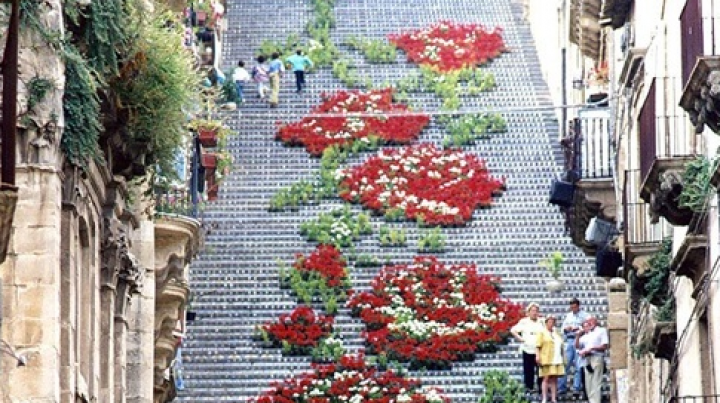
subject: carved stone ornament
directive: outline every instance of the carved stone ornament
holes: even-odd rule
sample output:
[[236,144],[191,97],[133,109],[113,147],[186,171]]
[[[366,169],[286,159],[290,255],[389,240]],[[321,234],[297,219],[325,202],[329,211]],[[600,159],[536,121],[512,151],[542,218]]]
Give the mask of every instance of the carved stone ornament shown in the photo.
[[128,296],[139,292],[143,281],[144,271],[135,257],[130,251],[128,239],[124,228],[121,222],[114,218],[105,216],[103,220],[103,237],[101,243],[101,252],[102,260],[101,265],[104,284],[108,286],[116,287],[120,281],[128,285]]
[[657,223],[660,217],[665,217],[668,222],[676,226],[684,226],[689,224],[693,216],[693,211],[689,208],[680,206],[678,201],[683,188],[682,172],[677,170],[669,170],[662,173],[659,178],[659,184],[654,192],[650,195],[650,214],[652,223]]
[[717,134],[720,130],[720,57],[716,56],[705,56],[699,58],[694,68],[684,89],[680,102],[680,106],[688,112],[691,121],[695,127],[696,133],[701,133],[706,125]]

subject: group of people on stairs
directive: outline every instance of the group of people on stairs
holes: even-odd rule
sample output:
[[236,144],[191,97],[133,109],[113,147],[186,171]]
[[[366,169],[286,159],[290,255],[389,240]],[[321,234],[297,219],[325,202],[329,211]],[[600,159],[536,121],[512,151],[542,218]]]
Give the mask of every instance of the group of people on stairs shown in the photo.
[[573,298],[570,302],[570,310],[561,324],[562,334],[556,329],[557,319],[553,314],[540,318],[540,306],[533,302],[526,307],[526,316],[511,328],[511,333],[516,340],[521,343],[521,350],[523,358],[523,374],[527,395],[532,396],[536,390],[540,391],[543,403],[557,402],[558,394],[568,394],[567,377],[573,372],[573,392],[575,397],[584,396],[592,403],[602,403],[602,387],[605,371],[605,357],[609,344],[607,329],[599,326],[597,318],[581,310],[579,299]]
[[246,87],[251,81],[256,84],[258,95],[261,100],[268,100],[270,107],[277,107],[279,103],[279,96],[281,79],[286,69],[291,69],[295,77],[296,89],[299,94],[306,86],[305,75],[307,70],[313,67],[313,63],[299,48],[295,54],[287,58],[283,61],[280,57],[280,53],[275,52],[271,55],[269,60],[263,55],[257,56],[255,65],[249,73],[245,68],[245,62],[240,60],[233,72],[232,79],[235,84],[238,98],[238,104],[244,102],[244,91]]

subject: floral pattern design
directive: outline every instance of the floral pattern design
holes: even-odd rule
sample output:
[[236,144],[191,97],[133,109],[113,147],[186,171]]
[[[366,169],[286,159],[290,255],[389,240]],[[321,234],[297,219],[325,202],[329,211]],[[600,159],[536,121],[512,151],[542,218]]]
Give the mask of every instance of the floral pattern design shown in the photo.
[[284,314],[280,315],[278,322],[265,324],[261,327],[268,334],[271,341],[277,346],[282,346],[286,349],[289,349],[288,353],[297,354],[309,354],[312,348],[317,345],[320,340],[327,337],[332,333],[333,317],[329,316],[317,315],[309,306],[299,306],[289,314]]
[[420,220],[429,225],[461,225],[470,220],[476,207],[489,207],[492,203],[492,197],[501,194],[505,190],[504,180],[494,179],[489,173],[484,162],[475,156],[456,149],[439,149],[429,143],[394,150],[383,150],[360,166],[344,170],[337,170],[340,197],[348,201],[360,203],[369,208],[395,217],[400,210],[406,218]]
[[[414,140],[429,122],[429,116],[421,113],[411,113],[406,105],[392,104],[393,93],[391,88],[366,92],[357,91],[340,91],[332,95],[323,94],[324,102],[310,111],[312,115],[329,114],[329,117],[306,117],[297,122],[280,126],[275,138],[291,146],[304,146],[311,155],[318,156],[327,148],[333,145],[346,145],[358,140],[368,141],[369,136],[374,136],[389,144],[407,144]],[[354,113],[380,114],[376,117],[341,116]]]
[[372,353],[386,354],[388,358],[409,363],[411,368],[448,368],[454,360],[472,360],[477,352],[494,351],[497,345],[506,341],[510,329],[522,316],[522,306],[501,298],[499,288],[499,278],[478,274],[474,264],[443,264],[435,257],[415,257],[413,264],[386,266],[373,281],[371,291],[357,294],[347,303],[353,314],[364,322],[367,329],[363,334]]
[[493,30],[488,30],[476,24],[456,24],[452,22],[443,21],[427,28],[400,34],[389,35],[388,37],[391,43],[406,52],[408,60],[421,65],[427,65],[439,72],[446,73],[467,68],[482,65],[499,56],[503,52],[507,51],[502,36],[502,29],[498,27]]
[[252,401],[258,403],[332,403],[336,402],[363,403],[449,403],[449,399],[442,395],[438,389],[422,387],[421,382],[416,379],[408,379],[391,371],[381,372],[374,368],[366,365],[363,355],[344,355],[337,364],[313,364],[313,371],[280,383],[273,384],[271,389],[267,391]]

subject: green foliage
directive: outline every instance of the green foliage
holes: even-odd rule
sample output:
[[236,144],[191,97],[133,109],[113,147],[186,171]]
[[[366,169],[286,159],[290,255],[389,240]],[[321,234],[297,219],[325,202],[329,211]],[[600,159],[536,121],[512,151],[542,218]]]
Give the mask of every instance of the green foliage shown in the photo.
[[654,315],[655,319],[659,322],[674,322],[676,319],[676,302],[675,297],[671,295],[666,300],[657,310]]
[[50,10],[41,10],[40,8],[45,6],[45,2],[34,0],[20,0],[19,4],[20,18],[20,31],[31,30],[37,34],[49,45],[58,48],[61,42],[61,35],[60,31],[52,31],[47,28],[40,18],[41,15]]
[[558,279],[560,275],[564,258],[562,253],[559,251],[555,251],[550,253],[548,257],[540,261],[539,264],[547,269],[549,273],[554,279]]
[[355,214],[347,205],[343,208],[333,210],[327,213],[321,213],[316,220],[304,222],[301,226],[300,233],[306,237],[309,241],[314,241],[321,244],[328,244],[336,246],[337,248],[353,246],[355,240],[359,240],[361,235],[372,234],[372,229],[369,216],[363,213]]
[[380,245],[384,247],[401,247],[406,245],[406,234],[405,230],[401,229],[395,229],[391,228],[386,225],[382,225],[379,230],[379,237]]
[[86,23],[84,25],[84,38],[87,45],[87,57],[90,65],[96,72],[113,76],[118,73],[120,61],[118,56],[119,52],[123,52],[128,44],[129,34],[128,29],[133,25],[129,23],[129,16],[124,6],[124,0],[104,0],[91,2],[88,6]]
[[491,370],[483,373],[483,383],[485,387],[483,396],[479,399],[478,403],[492,403],[500,401],[504,403],[528,403],[525,394],[524,385],[517,380],[509,376],[507,372],[495,370]]
[[[441,98],[442,102],[441,109],[447,111],[457,110],[461,105],[461,95],[477,95],[481,92],[489,91],[495,87],[495,79],[493,74],[477,68],[468,68],[448,73],[440,73],[427,66],[421,66],[419,72],[412,73],[395,83],[396,95],[402,98],[406,98],[408,92],[429,91]],[[449,123],[452,117],[441,119],[441,123]]]
[[316,68],[318,67],[331,65],[339,56],[339,51],[330,38],[330,29],[335,27],[334,6],[336,1],[332,0],[313,0],[314,17],[306,24],[306,31],[312,40],[309,45],[307,52],[307,56],[314,62]]
[[504,132],[508,129],[506,122],[500,114],[492,113],[494,114],[471,114],[454,117],[448,121],[447,129],[450,134],[444,138],[443,143],[444,147],[460,147],[474,144],[477,139],[487,139],[491,137],[491,134]]
[[49,91],[55,88],[54,82],[46,78],[39,77],[35,76],[29,81],[26,86],[28,91],[28,95],[27,106],[28,110],[32,110],[38,103],[42,102]]
[[660,250],[653,254],[649,260],[650,271],[646,276],[645,289],[645,299],[650,303],[656,306],[664,306],[671,293],[669,283],[671,261],[672,259],[672,238],[666,238],[661,245]]
[[355,69],[353,62],[347,59],[341,59],[333,62],[332,66],[332,70],[333,76],[342,82],[346,87],[351,88],[356,87],[360,79]]
[[441,227],[436,227],[431,229],[422,231],[419,238],[418,243],[418,251],[420,252],[439,253],[444,252],[445,248],[446,241],[446,237],[443,233]]
[[[270,57],[274,52],[278,52],[283,60],[287,57],[291,56],[296,50],[299,45],[300,39],[298,34],[294,33],[287,36],[284,43],[279,41],[266,39],[262,41],[256,55],[257,56],[264,55],[262,56]],[[225,76],[230,77],[230,74]]]
[[321,339],[316,346],[311,349],[311,356],[314,361],[338,361],[345,353],[342,341],[331,334],[329,337]]
[[132,30],[138,31],[138,38],[131,44],[129,56],[125,61],[119,76],[108,84],[115,97],[116,105],[121,115],[127,117],[127,121],[123,122],[129,136],[126,141],[130,146],[139,147],[146,145],[148,152],[146,159],[147,165],[155,165],[163,172],[172,172],[175,154],[187,133],[184,123],[186,118],[183,109],[194,102],[200,81],[200,77],[193,67],[192,62],[182,44],[183,33],[182,26],[168,27],[166,22],[173,18],[171,14],[162,13],[151,16],[145,20],[135,20]]
[[372,63],[395,63],[397,56],[397,49],[394,45],[383,40],[360,38],[353,36],[351,36],[343,43],[353,49],[358,50]]
[[348,292],[351,288],[351,284],[347,267],[345,267],[345,278],[341,285],[333,286],[328,285],[327,279],[315,271],[299,270],[294,266],[288,269],[282,262],[280,265],[280,281],[281,285],[291,288],[299,301],[308,305],[312,303],[314,297],[319,297],[325,306],[325,310],[328,315],[335,315],[338,310],[338,303],[346,300]]
[[98,139],[103,127],[99,120],[100,112],[100,102],[97,93],[97,83],[87,63],[73,45],[66,45],[64,57],[65,67],[65,90],[63,98],[63,111],[65,119],[65,126],[61,140],[61,147],[70,162],[78,166],[85,167],[90,160],[99,156]]
[[357,256],[355,263],[355,267],[374,267],[382,265],[377,257],[369,254],[361,254]]
[[720,159],[717,158],[711,161],[705,156],[700,156],[685,164],[685,170],[683,174],[683,188],[678,200],[680,206],[689,208],[696,212],[706,211],[709,198],[713,193],[714,189],[710,183],[710,179],[716,168]]

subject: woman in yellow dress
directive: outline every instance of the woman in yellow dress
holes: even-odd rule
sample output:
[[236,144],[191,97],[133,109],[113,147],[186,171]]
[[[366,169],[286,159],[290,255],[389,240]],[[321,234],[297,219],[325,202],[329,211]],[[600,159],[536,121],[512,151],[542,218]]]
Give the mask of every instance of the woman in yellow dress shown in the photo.
[[542,403],[547,403],[548,391],[550,392],[551,402],[557,403],[557,386],[559,377],[565,375],[564,353],[565,349],[562,337],[555,328],[556,317],[552,315],[548,315],[545,319],[545,327],[544,331],[537,335],[537,364],[539,368],[539,374],[542,379]]

